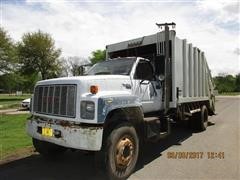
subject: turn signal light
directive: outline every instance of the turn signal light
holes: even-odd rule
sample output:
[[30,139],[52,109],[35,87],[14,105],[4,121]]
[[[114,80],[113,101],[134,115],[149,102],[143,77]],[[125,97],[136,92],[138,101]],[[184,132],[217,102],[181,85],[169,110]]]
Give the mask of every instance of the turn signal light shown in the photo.
[[94,94],[98,93],[98,89],[99,91],[98,86],[94,85],[93,85],[91,86],[90,87],[90,91],[93,95]]

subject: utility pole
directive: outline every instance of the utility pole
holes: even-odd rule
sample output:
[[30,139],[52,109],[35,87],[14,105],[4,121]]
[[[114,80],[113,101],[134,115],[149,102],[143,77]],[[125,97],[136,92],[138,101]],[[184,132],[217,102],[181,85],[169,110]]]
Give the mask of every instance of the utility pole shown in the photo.
[[171,60],[169,52],[169,26],[175,27],[177,25],[173,22],[171,23],[164,23],[160,24],[156,23],[156,24],[161,30],[164,26],[165,36],[165,67],[164,74],[165,78],[164,83],[164,106],[165,112],[163,113],[167,114],[169,109],[170,96],[171,90]]

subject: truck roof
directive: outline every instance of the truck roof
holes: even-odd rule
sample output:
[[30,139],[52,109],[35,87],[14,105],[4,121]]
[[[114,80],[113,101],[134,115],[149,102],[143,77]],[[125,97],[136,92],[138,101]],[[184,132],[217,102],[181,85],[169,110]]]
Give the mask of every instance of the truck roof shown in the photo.
[[[148,45],[155,43],[158,41],[164,41],[165,38],[164,33],[165,32],[158,32],[158,33],[146,36],[138,37],[140,38],[135,38],[133,39],[120,42],[107,45],[106,48],[107,52],[111,52],[118,51],[131,48]],[[171,30],[169,34],[170,34],[169,40],[170,39],[171,41],[174,37],[175,39],[176,32],[173,30]]]

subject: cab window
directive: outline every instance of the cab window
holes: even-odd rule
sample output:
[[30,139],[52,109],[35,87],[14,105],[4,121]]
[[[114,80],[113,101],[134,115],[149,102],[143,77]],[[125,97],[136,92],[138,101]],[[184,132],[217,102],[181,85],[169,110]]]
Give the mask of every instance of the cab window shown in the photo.
[[136,73],[135,71],[134,79],[145,80],[149,80],[149,81],[153,80],[154,75],[153,74],[153,68],[150,62],[149,61],[141,60],[140,60],[136,68]]

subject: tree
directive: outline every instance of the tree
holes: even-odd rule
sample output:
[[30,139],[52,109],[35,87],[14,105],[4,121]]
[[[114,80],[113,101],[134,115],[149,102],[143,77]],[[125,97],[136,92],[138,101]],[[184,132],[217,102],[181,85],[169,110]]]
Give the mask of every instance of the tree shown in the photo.
[[76,56],[70,56],[72,57],[63,58],[61,59],[63,68],[62,69],[63,73],[62,74],[66,76],[76,76],[83,75],[85,72],[85,66],[90,64],[88,63],[90,63],[88,59]]
[[235,87],[235,91],[238,92],[240,92],[240,73],[236,75],[236,79],[235,83],[236,83]]
[[15,73],[6,73],[0,76],[0,89],[3,89],[9,93],[13,93],[11,92],[18,90],[22,90],[21,85],[22,87],[23,80],[21,76],[19,75],[21,74]]
[[23,35],[22,40],[23,41],[18,44],[18,53],[20,61],[22,65],[22,70],[23,74],[27,74],[40,73],[43,80],[44,79],[53,78],[58,76],[60,72],[61,68],[61,64],[59,58],[61,51],[60,49],[56,49],[55,45],[55,41],[53,39],[50,35],[39,30],[39,31],[31,33],[27,33]]
[[76,76],[83,75],[85,70],[84,67],[84,65],[89,64],[89,61],[86,59],[75,56],[73,57],[69,57],[69,61],[71,69],[71,72],[73,76]]
[[21,75],[22,79],[21,88],[21,90],[25,92],[32,93],[34,89],[34,87],[37,81],[41,80],[41,76],[40,78],[39,74],[35,73],[28,75]]
[[97,51],[93,51],[91,54],[90,60],[92,64],[96,64],[97,63],[105,60],[106,58],[106,50],[95,50]]
[[6,73],[10,72],[13,68],[16,61],[16,55],[15,46],[13,42],[4,29],[0,27],[0,73]]
[[66,77],[70,76],[71,72],[70,64],[69,63],[67,58],[63,57],[62,56],[60,60],[61,62],[61,77]]
[[214,81],[216,86],[216,90],[217,89],[219,93],[226,92],[234,92],[236,88],[236,78],[234,76],[225,74],[221,74],[219,75],[215,77],[214,76]]

